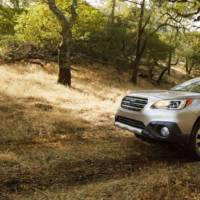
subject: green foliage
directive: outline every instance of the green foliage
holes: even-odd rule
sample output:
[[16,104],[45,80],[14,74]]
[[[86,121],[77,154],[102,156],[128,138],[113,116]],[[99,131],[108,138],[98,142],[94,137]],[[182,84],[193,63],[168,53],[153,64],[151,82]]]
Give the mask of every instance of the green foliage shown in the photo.
[[185,34],[182,39],[182,44],[180,48],[181,48],[179,53],[180,55],[181,56],[189,59],[190,64],[194,66],[199,66],[200,64],[200,33],[198,32],[190,32]]
[[151,59],[152,58],[157,60],[161,60],[165,61],[168,55],[169,51],[171,47],[171,44],[167,43],[167,42],[160,39],[159,37],[160,36],[156,34],[150,38],[148,42],[147,48],[147,52]]
[[0,5],[0,35],[3,35],[14,34],[15,18],[16,10],[12,8],[6,6]]
[[0,44],[0,58],[5,58],[9,55],[7,55],[10,51],[11,50],[11,46],[17,42],[15,37],[11,35],[5,35],[1,37]]
[[28,6],[30,2],[30,0],[7,0],[5,1],[0,1],[0,35],[14,35],[15,32],[14,27],[16,24],[16,19],[17,15],[18,15],[23,11],[24,7]]
[[112,26],[107,25],[102,29],[94,34],[91,35],[90,39],[87,43],[88,46],[89,44],[89,48],[87,48],[87,53],[92,56],[103,60],[112,62],[116,64],[120,64],[122,62],[126,62],[126,57],[124,57],[127,53],[128,48],[127,50],[125,47],[126,37],[127,36],[126,29],[122,22],[118,22]]
[[[95,8],[83,1],[80,1],[77,11],[78,15],[78,19],[72,31],[73,35],[73,39],[72,50],[73,54],[85,54],[92,58],[107,61],[121,66],[125,66],[131,63],[134,58],[136,47],[138,23],[140,12],[139,7],[134,4],[128,4],[123,0],[116,0],[116,8],[113,24],[110,19],[111,5],[111,1],[105,2],[104,10]],[[13,43],[34,45],[38,48],[46,49],[51,53],[56,50],[61,40],[60,35],[61,28],[55,16],[44,2],[35,2],[29,5],[30,0],[9,0],[11,6],[0,5],[0,31],[1,41],[0,46],[1,50],[6,48]],[[143,42],[145,37],[151,35],[148,39],[147,46],[142,59],[146,60],[151,59],[166,61],[169,51],[173,49],[173,56],[178,52],[180,57],[188,57],[195,65],[199,64],[200,52],[199,48],[200,44],[199,39],[199,33],[194,33],[188,34],[182,39],[176,37],[176,33],[172,27],[162,27],[157,33],[151,34],[158,26],[166,20],[169,15],[162,14],[168,12],[174,17],[174,13],[185,14],[187,5],[190,12],[193,10],[192,3],[170,3],[166,1],[151,0],[148,5],[148,9],[145,10],[143,26],[150,15],[150,19],[146,25],[142,39]],[[70,0],[57,0],[58,7],[64,12],[67,18],[70,13]],[[173,25],[178,25],[174,20]],[[177,16],[177,21],[181,18]],[[179,49],[176,53],[174,49]]]
[[[78,53],[82,53],[86,54],[95,58],[116,62],[116,60],[121,60],[123,55],[121,53],[123,46],[124,41],[126,37],[126,26],[122,21],[118,20],[116,24],[111,27],[107,25],[107,17],[101,12],[95,8],[90,6],[85,3],[81,3],[77,11],[78,13],[78,18],[76,23],[72,30],[73,34],[73,44],[74,52]],[[35,4],[26,11],[21,14],[17,19],[17,24],[15,28],[17,38],[22,41],[32,43],[41,47],[48,46],[55,48],[59,45],[60,39],[59,35],[60,27],[56,19],[49,9],[46,4]],[[62,2],[59,2],[59,5],[62,6]],[[66,9],[66,6],[61,9]],[[66,14],[67,17],[67,11]]]
[[85,3],[83,3],[78,7],[77,11],[78,15],[78,19],[74,27],[73,32],[74,38],[77,40],[88,40],[96,34],[102,31],[106,23],[106,17],[98,10],[92,7]]
[[176,13],[180,16],[188,19],[188,18],[193,20],[195,21],[199,21],[200,17],[199,12],[200,5],[200,1],[198,0],[182,1],[180,1],[176,0],[174,4],[173,3],[174,8],[173,8],[175,13]]
[[29,10],[23,12],[17,19],[17,24],[15,28],[16,34],[18,38],[24,42],[27,42],[35,44],[39,44],[40,46],[51,45],[55,48],[59,41],[60,40],[59,35],[60,27],[55,17],[54,16],[45,4],[37,4],[32,6],[28,9]]
[[[35,4],[28,9],[19,16],[17,20],[17,24],[15,28],[18,38],[24,41],[36,44],[45,45],[47,44],[57,46],[60,41],[59,33],[61,29],[55,17],[46,4]],[[94,34],[102,29],[105,23],[104,15],[94,8],[91,7],[86,4],[81,4],[78,9],[79,16],[77,22],[74,27],[73,32],[73,36],[75,40],[87,40],[91,38],[91,34]],[[58,4],[62,6],[61,2]],[[67,17],[67,11],[66,14]]]

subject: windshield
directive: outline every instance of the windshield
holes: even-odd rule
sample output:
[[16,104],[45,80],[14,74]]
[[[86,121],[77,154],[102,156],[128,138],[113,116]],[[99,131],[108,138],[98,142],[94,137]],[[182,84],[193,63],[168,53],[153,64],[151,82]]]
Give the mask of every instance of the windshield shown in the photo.
[[172,88],[171,90],[176,91],[182,91],[191,92],[200,93],[200,78],[196,79],[194,79],[187,81]]

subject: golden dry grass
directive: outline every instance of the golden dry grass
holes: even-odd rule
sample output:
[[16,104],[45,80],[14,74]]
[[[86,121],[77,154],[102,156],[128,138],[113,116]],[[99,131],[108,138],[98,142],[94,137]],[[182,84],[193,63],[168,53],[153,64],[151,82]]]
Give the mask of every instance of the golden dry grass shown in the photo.
[[32,199],[36,200],[43,199],[65,199],[69,200],[84,199],[92,200],[101,199],[137,200],[178,199],[199,199],[200,184],[199,163],[189,163],[180,148],[164,145],[153,145],[138,140],[130,133],[117,129],[113,125],[113,118],[121,97],[131,90],[136,89],[150,89],[155,87],[146,80],[141,80],[137,88],[128,83],[129,74],[125,72],[119,75],[113,67],[97,65],[74,66],[73,77],[73,88],[69,89],[56,84],[56,66],[50,64],[43,69],[37,66],[20,63],[0,66],[0,144],[0,199],[14,199],[19,200]]

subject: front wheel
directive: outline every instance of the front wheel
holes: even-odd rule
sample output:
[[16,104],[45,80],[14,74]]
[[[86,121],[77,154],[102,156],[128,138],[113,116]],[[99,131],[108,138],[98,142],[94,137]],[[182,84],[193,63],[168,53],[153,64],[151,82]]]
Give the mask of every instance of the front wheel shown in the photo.
[[189,147],[190,149],[190,153],[193,159],[194,158],[195,160],[199,160],[200,162],[200,120],[195,126],[193,130],[191,135]]

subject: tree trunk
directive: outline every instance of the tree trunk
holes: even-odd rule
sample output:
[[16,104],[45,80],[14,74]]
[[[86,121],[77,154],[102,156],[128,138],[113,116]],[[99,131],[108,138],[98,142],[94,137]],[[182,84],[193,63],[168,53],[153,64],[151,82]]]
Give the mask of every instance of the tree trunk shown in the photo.
[[189,71],[189,64],[187,56],[185,59],[185,66],[186,72],[188,75]]
[[71,56],[70,54],[72,38],[72,28],[76,20],[77,16],[76,12],[77,4],[77,0],[72,0],[71,9],[71,15],[70,19],[66,18],[64,14],[56,5],[56,4],[55,0],[49,0],[47,1],[50,9],[54,14],[58,20],[62,28],[61,34],[62,38],[62,42],[58,50],[58,60],[59,70],[58,79],[58,83],[62,84],[66,86],[71,86]]
[[168,69],[168,75],[172,74],[171,73],[171,68],[172,54],[172,49],[170,48],[168,57],[168,61],[167,65]]
[[61,68],[60,66],[59,70],[58,83],[63,84],[61,85],[71,86],[71,73],[70,69],[65,68]]
[[132,65],[133,71],[132,75],[131,80],[134,84],[137,84],[138,80],[137,81],[138,77],[138,74],[140,61],[143,54],[144,50],[146,46],[146,42],[145,41],[143,45],[142,46],[143,29],[142,25],[143,23],[144,14],[145,4],[145,0],[143,0],[141,4],[140,17],[138,24],[138,25],[137,42],[135,58],[133,63]]
[[112,6],[111,10],[110,21],[111,25],[113,25],[115,20],[115,14],[116,4],[116,0],[112,0]]
[[157,84],[160,84],[164,76],[168,69],[168,67],[167,67],[164,69],[163,70],[160,75],[157,81]]
[[186,57],[185,60],[186,60],[185,65],[186,73],[190,75],[192,71],[194,64],[190,62],[189,61],[188,57]]
[[147,65],[149,68],[149,78],[152,82],[153,79],[154,73],[154,63],[152,59],[151,60],[150,55],[149,53],[148,60],[148,65]]
[[194,65],[195,64],[191,63],[189,68],[188,69],[188,74],[190,75],[194,66]]
[[131,79],[131,83],[132,82],[135,84],[137,84],[138,80],[137,81],[138,77],[138,75],[140,60],[139,55],[138,57],[136,57],[133,63],[132,68],[133,66],[133,71]]
[[59,66],[58,83],[71,87],[71,62],[70,55],[71,31],[66,29],[67,30],[63,30],[62,35],[62,42],[59,48],[58,53],[58,62]]

